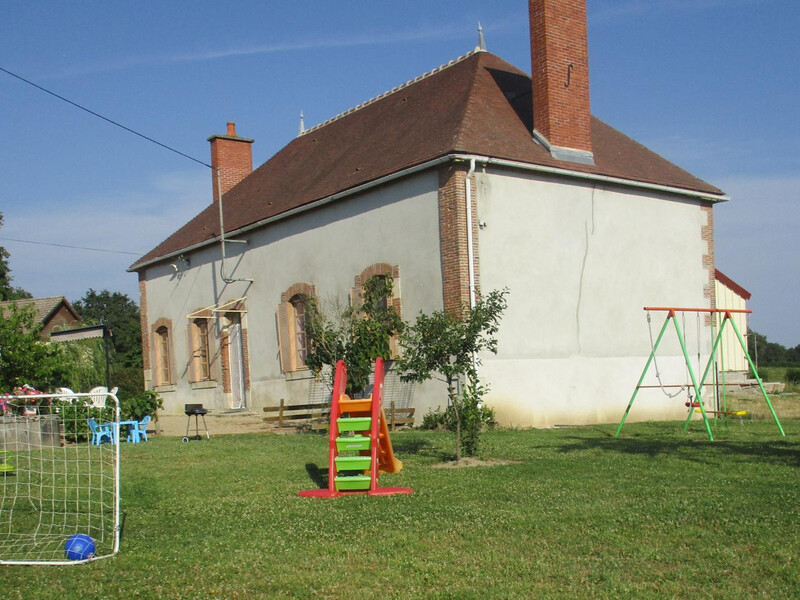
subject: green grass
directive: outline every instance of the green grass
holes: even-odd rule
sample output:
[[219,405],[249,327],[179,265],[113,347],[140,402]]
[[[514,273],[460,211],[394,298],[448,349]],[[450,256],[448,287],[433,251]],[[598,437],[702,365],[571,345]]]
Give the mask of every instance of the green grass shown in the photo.
[[0,567],[2,598],[366,598],[796,598],[800,589],[800,537],[797,529],[800,506],[800,421],[786,421],[784,439],[771,422],[735,422],[715,428],[716,442],[710,443],[697,423],[685,435],[678,423],[626,424],[619,439],[613,437],[615,425],[565,429],[487,432],[483,457],[519,461],[503,466],[445,469],[432,468],[453,453],[453,436],[442,432],[409,431],[393,435],[395,450],[406,466],[399,475],[382,475],[381,484],[413,487],[413,495],[326,500],[299,498],[296,492],[313,487],[327,461],[327,438],[317,435],[240,435],[183,444],[173,437],[122,447],[124,531],[119,556],[75,567]]

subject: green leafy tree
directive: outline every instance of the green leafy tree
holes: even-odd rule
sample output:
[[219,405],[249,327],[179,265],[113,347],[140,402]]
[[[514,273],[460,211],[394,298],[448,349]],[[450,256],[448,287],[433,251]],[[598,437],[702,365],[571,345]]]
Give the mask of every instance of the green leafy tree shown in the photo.
[[[5,301],[28,298],[32,297],[30,293],[21,288],[12,286],[11,283],[13,279],[8,261],[10,255],[4,247],[0,246],[0,301]],[[2,229],[3,223],[3,214],[0,212],[0,229]]]
[[43,391],[64,385],[66,373],[64,356],[57,345],[44,343],[40,339],[41,324],[36,324],[36,312],[33,306],[20,306],[13,303],[4,308],[0,324],[0,391],[8,391],[26,384]]
[[125,294],[106,290],[98,292],[90,288],[81,299],[74,302],[73,306],[86,325],[103,323],[111,329],[113,335],[111,339],[114,350],[114,362],[125,367],[142,368],[140,314],[138,305]]
[[403,379],[421,382],[438,376],[447,384],[448,406],[454,413],[456,440],[456,458],[460,459],[462,455],[473,456],[477,453],[479,435],[485,421],[481,399],[487,389],[478,382],[477,366],[481,363],[478,356],[481,351],[497,352],[497,335],[501,317],[507,306],[507,290],[495,291],[477,300],[473,308],[464,307],[460,314],[446,311],[438,311],[428,315],[420,312],[414,324],[406,327],[401,336],[402,355],[397,362]]
[[362,305],[343,309],[337,305],[325,312],[313,298],[306,301],[306,332],[309,348],[305,363],[314,373],[319,373],[326,365],[330,367],[332,374],[337,360],[344,360],[347,365],[348,379],[346,392],[352,395],[363,392],[366,387],[376,359],[380,357],[386,360],[391,358],[390,340],[403,329],[403,323],[396,311],[387,300],[392,295],[393,279],[387,276],[375,276],[364,282]]
[[[146,402],[142,370],[140,314],[138,305],[126,294],[105,290],[98,292],[90,288],[81,299],[73,303],[75,309],[86,325],[105,323],[112,331],[110,360],[111,387],[119,387],[118,396],[122,402]],[[105,381],[105,375],[99,381]]]

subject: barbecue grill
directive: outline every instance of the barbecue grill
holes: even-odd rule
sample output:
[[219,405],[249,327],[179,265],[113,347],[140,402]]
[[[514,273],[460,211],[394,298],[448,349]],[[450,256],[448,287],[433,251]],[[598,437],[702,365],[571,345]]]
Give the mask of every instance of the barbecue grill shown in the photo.
[[[202,417],[207,439],[210,439],[210,437],[205,420],[205,416],[208,412],[208,410],[204,408],[202,404],[185,404],[184,412],[188,416],[186,434],[182,439],[183,442],[188,442],[191,440],[201,440],[202,438],[199,432],[199,417]],[[194,436],[189,437],[189,432],[192,416],[195,416],[195,428],[196,432]]]

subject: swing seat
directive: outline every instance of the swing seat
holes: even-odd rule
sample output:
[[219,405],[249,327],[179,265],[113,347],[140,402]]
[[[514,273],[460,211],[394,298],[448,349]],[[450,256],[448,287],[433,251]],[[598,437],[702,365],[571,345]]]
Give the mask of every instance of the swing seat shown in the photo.
[[685,402],[685,404],[686,407],[694,408],[698,408],[700,407],[700,403],[696,401],[690,402],[689,401]]
[[[726,415],[739,416],[743,416],[747,415],[747,410],[733,411],[719,411],[707,410],[706,413],[709,414],[717,414]],[[698,413],[702,412],[698,407],[695,411]]]

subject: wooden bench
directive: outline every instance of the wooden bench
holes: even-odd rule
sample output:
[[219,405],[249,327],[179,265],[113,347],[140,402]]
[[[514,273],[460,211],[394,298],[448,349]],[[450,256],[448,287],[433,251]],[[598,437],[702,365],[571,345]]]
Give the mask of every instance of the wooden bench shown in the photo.
[[[296,405],[287,405],[282,398],[279,406],[263,408],[263,412],[269,414],[261,419],[268,423],[277,423],[278,427],[293,426],[300,428],[307,428],[313,431],[326,431],[329,427],[331,407],[328,403],[316,403]],[[415,408],[411,407],[405,408],[396,408],[392,401],[389,409],[385,411],[388,426],[390,431],[394,431],[399,427],[408,427],[414,425]]]

